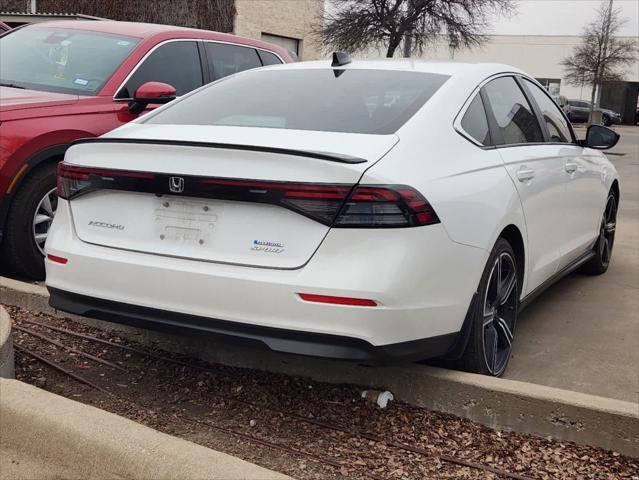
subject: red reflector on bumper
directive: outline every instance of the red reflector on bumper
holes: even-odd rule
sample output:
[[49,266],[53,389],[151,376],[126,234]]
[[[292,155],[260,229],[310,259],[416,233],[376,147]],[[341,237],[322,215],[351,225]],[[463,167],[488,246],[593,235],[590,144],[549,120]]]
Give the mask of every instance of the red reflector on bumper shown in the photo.
[[345,305],[359,306],[374,307],[378,305],[374,300],[354,298],[330,296],[311,294],[299,293],[300,299],[311,302],[322,303]]
[[68,259],[61,257],[49,254],[47,256],[48,260],[49,260],[55,263],[63,264],[67,264],[68,260]]

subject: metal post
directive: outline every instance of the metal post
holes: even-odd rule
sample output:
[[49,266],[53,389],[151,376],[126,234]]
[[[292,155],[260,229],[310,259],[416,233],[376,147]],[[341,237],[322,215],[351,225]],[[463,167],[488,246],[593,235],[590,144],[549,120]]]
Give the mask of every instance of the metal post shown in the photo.
[[31,0],[30,3],[30,13],[33,14],[37,13],[37,0]]

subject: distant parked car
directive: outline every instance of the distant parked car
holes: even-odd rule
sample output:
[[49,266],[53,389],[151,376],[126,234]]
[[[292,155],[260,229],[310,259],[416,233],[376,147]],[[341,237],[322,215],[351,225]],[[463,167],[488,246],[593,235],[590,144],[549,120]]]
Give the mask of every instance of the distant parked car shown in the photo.
[[553,95],[552,97],[553,99],[562,110],[566,113],[568,112],[568,100],[565,96],[561,95]]
[[11,30],[11,27],[5,23],[1,21],[0,22],[0,34],[4,33],[6,31]]
[[519,309],[560,277],[582,266],[590,274],[604,274],[611,261],[620,188],[615,168],[599,150],[614,147],[620,135],[601,125],[590,126],[586,139],[579,142],[563,113],[534,79],[510,66],[411,61],[350,61],[346,55],[336,54],[334,62],[313,62],[247,71],[203,88],[102,137],[76,142],[58,166],[59,209],[46,244],[47,283],[51,306],[59,310],[139,326],[239,338],[253,345],[262,344],[276,351],[361,361],[413,360],[436,356],[458,359],[466,370],[496,376],[503,374],[510,357]]
[[[582,100],[568,100],[568,104],[566,113],[572,123],[588,122],[591,105],[591,102]],[[607,126],[621,123],[621,115],[613,110],[601,108],[602,116],[602,123]]]
[[294,61],[285,49],[269,44],[232,35],[169,26],[105,21],[58,21],[32,25],[7,32],[0,38],[0,239],[3,265],[8,263],[17,273],[36,279],[44,278],[43,247],[57,206],[55,166],[71,143],[78,138],[98,136],[138,117],[144,110],[169,101],[209,82],[246,69]]

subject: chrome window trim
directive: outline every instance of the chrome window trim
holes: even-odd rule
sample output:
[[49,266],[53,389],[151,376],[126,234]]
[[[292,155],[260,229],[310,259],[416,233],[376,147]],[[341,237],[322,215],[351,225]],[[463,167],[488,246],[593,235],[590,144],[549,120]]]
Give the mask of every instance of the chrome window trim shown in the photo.
[[[556,142],[532,142],[515,144],[493,145],[486,146],[475,139],[467,132],[462,128],[461,123],[462,119],[474,98],[486,84],[496,79],[504,77],[513,77],[516,83],[516,77],[528,80],[534,84],[538,84],[535,79],[525,74],[518,72],[502,72],[493,75],[485,79],[477,86],[466,100],[455,118],[453,125],[454,129],[462,136],[475,145],[483,149],[497,149],[527,146],[537,146],[553,144]],[[571,123],[568,120],[568,124],[574,139],[576,139]],[[562,142],[558,145],[575,145],[575,142]],[[530,101],[522,90],[527,101]],[[539,127],[543,129],[542,125]]]
[[[133,98],[116,98],[119,93],[130,79],[153,52],[165,44],[176,42],[200,42],[224,44],[236,46],[258,50],[270,53],[274,55],[282,61],[282,64],[286,63],[282,57],[275,52],[259,47],[254,47],[247,45],[237,43],[222,41],[197,38],[181,38],[179,39],[169,39],[157,44],[142,57],[117,88],[112,98],[114,102],[129,102],[133,100]],[[202,86],[206,85],[204,82]]]

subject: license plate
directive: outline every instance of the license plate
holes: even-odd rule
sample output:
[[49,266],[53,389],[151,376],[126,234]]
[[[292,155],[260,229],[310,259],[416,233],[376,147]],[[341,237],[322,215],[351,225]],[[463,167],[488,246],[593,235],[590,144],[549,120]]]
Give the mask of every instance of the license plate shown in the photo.
[[223,209],[221,204],[205,200],[171,198],[163,197],[157,199],[157,205],[154,211],[155,217],[155,228],[154,237],[167,244],[185,244],[199,246],[207,248],[212,246],[212,240],[215,230],[218,228]]

